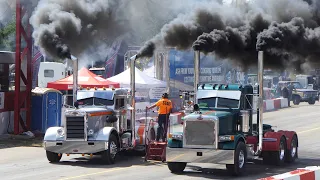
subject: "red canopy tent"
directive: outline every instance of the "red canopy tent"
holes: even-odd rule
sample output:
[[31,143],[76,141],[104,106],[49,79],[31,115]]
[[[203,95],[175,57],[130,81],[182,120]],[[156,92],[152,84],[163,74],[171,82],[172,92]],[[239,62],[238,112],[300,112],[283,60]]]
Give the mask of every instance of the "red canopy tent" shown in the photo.
[[[85,68],[81,68],[78,72],[78,86],[85,88],[95,88],[93,87],[101,88],[105,87],[106,88],[110,87],[119,88],[120,86],[120,84],[115,82],[110,81],[100,77],[95,74],[91,72],[87,69]],[[58,80],[57,81],[48,83],[47,86],[49,88],[53,88],[59,90],[72,90],[73,86],[73,75],[72,75],[65,78]]]

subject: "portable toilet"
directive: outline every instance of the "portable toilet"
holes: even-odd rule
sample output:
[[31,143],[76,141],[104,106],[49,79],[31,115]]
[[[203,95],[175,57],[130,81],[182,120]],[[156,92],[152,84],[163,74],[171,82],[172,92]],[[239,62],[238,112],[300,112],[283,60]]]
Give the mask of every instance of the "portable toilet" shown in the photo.
[[36,87],[36,88],[32,90],[32,119],[31,128],[33,131],[37,130],[44,134],[49,127],[60,126],[61,124],[61,120],[62,98],[62,93],[59,91],[55,89],[49,88],[42,88]]

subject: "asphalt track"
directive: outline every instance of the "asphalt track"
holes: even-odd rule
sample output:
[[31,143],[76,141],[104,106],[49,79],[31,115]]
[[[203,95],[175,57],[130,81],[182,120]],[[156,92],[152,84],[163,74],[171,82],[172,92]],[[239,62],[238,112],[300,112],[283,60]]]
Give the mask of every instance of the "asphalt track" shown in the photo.
[[145,163],[142,157],[129,155],[119,157],[117,163],[113,165],[103,165],[98,157],[83,157],[75,155],[73,156],[63,156],[62,161],[56,164],[49,163],[46,158],[44,149],[40,148],[36,148],[18,147],[14,148],[0,149],[1,158],[0,159],[0,180],[21,179],[44,180],[59,179],[67,180],[71,179],[124,180],[133,180],[164,179],[168,180],[205,179],[239,179],[247,180],[260,178],[289,171],[298,168],[315,165],[320,165],[320,102],[315,105],[310,105],[303,103],[298,106],[294,106],[290,108],[264,114],[265,122],[276,126],[278,130],[283,129],[294,130],[298,132],[299,140],[299,160],[292,165],[288,165],[284,167],[274,167],[263,165],[259,160],[253,164],[249,164],[247,175],[239,178],[231,177],[226,171],[224,166],[203,164],[189,164],[185,172],[180,175],[171,174],[165,164],[153,162]]

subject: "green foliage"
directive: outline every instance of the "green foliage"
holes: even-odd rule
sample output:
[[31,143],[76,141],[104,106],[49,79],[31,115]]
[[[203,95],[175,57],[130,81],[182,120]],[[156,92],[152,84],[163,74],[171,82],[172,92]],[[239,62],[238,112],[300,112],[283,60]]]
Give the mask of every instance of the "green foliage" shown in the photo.
[[14,15],[11,21],[12,22],[10,22],[4,26],[1,23],[0,30],[0,50],[5,50],[14,51],[15,45],[15,40],[14,36],[16,31],[16,26],[15,15]]

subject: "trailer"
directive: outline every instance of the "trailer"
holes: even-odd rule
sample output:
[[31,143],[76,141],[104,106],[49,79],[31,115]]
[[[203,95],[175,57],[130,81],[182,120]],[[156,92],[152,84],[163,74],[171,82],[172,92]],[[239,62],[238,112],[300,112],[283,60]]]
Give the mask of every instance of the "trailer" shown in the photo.
[[[49,162],[59,162],[63,154],[70,155],[70,154],[91,155],[100,155],[105,163],[110,164],[115,163],[117,154],[121,151],[133,150],[144,151],[147,144],[145,139],[154,139],[155,135],[154,127],[147,127],[154,125],[148,122],[153,122],[152,118],[147,117],[145,122],[139,124],[139,127],[136,127],[135,111],[135,95],[134,68],[131,72],[131,91],[126,89],[104,88],[100,89],[96,88],[90,89],[86,89],[78,88],[77,79],[77,73],[73,74],[74,83],[73,88],[73,98],[74,106],[67,109],[64,113],[61,127],[51,127],[46,130],[44,138],[44,148]],[[77,58],[74,58],[74,72],[77,72],[78,66]],[[145,134],[146,129],[150,129],[149,133]],[[134,62],[131,63],[134,67]]]
[[[155,155],[166,162],[169,169],[172,173],[181,173],[186,167],[187,163],[205,163],[224,164],[229,172],[236,176],[244,174],[246,169],[246,165],[249,159],[253,159],[262,158],[265,163],[283,166],[285,162],[293,163],[298,157],[298,136],[296,132],[284,130],[275,131],[271,125],[263,124],[263,52],[259,52],[258,67],[258,78],[259,82],[258,93],[254,94],[252,85],[224,84],[199,84],[199,77],[197,72],[200,56],[200,52],[195,50],[195,81],[196,103],[194,106],[194,112],[184,117],[182,130],[179,132],[169,132],[167,143],[151,143],[149,155],[146,159],[154,159]],[[256,95],[258,99],[257,119],[254,123],[254,117],[253,100]]]

